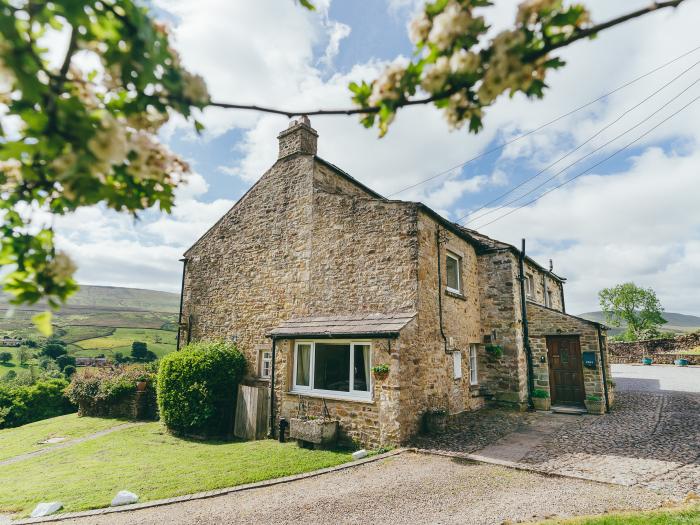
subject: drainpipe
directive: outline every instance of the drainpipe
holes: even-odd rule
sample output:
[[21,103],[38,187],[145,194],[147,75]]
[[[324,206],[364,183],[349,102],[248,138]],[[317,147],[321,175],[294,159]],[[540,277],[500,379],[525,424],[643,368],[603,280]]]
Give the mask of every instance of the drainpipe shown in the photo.
[[448,341],[444,331],[443,320],[442,297],[442,283],[441,248],[440,229],[438,225],[436,229],[437,266],[438,286],[438,300],[439,322],[440,332],[444,342],[444,349],[447,354],[448,352]]
[[597,325],[598,339],[599,343],[600,359],[605,399],[606,408],[606,412],[609,412],[610,408],[608,387],[607,380],[606,362],[605,358],[604,343],[604,339],[602,335],[602,331],[600,325]]
[[565,303],[563,285],[564,287],[564,283],[562,282],[560,282],[560,290],[562,309],[562,313],[566,313]]
[[272,361],[271,366],[270,389],[270,408],[269,425],[269,429],[268,436],[274,439],[274,418],[274,398],[275,376],[276,347],[276,340],[274,337],[272,340]]
[[185,278],[185,274],[187,262],[188,258],[184,258],[179,261],[183,263],[182,272],[181,285],[181,289],[179,307],[178,326],[176,344],[176,351],[180,349],[181,330],[183,307],[184,285]]
[[519,259],[519,272],[520,288],[521,304],[522,326],[522,333],[526,355],[527,367],[528,397],[528,408],[534,411],[534,405],[532,399],[532,392],[534,388],[533,380],[534,374],[531,349],[529,339],[529,332],[527,314],[525,283],[524,261],[525,257],[525,240],[523,237],[522,242],[522,246]]

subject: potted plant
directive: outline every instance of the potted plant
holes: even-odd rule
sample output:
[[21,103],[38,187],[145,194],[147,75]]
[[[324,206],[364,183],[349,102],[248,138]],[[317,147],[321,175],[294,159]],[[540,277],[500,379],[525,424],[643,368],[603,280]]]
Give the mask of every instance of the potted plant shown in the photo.
[[385,363],[381,363],[376,365],[372,367],[372,371],[376,379],[381,380],[385,379],[388,376],[390,369],[389,365]]
[[596,395],[588,395],[585,400],[585,405],[589,413],[601,415],[605,413],[605,404],[603,400],[600,396]]
[[488,344],[484,346],[490,360],[495,360],[500,359],[503,355],[503,349],[500,345],[494,344]]
[[680,367],[688,366],[689,362],[689,360],[683,357],[679,354],[677,354],[677,358],[673,361],[676,366],[682,366]]
[[643,357],[642,361],[643,365],[648,365],[646,366],[652,365],[653,361],[654,360],[650,357]]
[[549,393],[545,390],[541,389],[535,389],[532,393],[532,399],[535,410],[545,411],[549,411],[551,408],[551,402]]
[[447,411],[443,408],[430,408],[423,415],[424,428],[426,432],[430,434],[444,432],[447,426]]

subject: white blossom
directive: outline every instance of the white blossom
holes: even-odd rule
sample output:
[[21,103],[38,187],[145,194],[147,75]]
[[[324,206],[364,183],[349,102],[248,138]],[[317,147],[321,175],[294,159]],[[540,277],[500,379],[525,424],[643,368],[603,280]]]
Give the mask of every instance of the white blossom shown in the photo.
[[370,106],[377,106],[384,100],[398,100],[403,96],[403,92],[401,88],[401,82],[406,70],[403,64],[396,62],[386,68],[379,77],[374,81],[372,93],[369,99]]
[[208,90],[205,81],[200,75],[190,73],[184,70],[183,75],[183,96],[189,101],[195,103],[207,103],[210,98]]
[[431,93],[435,93],[442,90],[450,73],[450,62],[448,58],[440,55],[434,64],[430,64],[425,67],[424,74],[421,84],[422,88]]
[[472,72],[476,71],[480,64],[480,58],[478,54],[464,50],[466,49],[458,49],[450,58],[449,62],[451,71],[456,74]]
[[544,10],[552,10],[561,0],[525,0],[519,4],[516,19],[516,23],[528,26],[536,24],[538,20],[540,12]]
[[425,41],[429,34],[432,26],[432,22],[425,12],[426,11],[421,11],[411,22],[409,29],[410,39],[415,44]]
[[126,133],[124,127],[111,113],[104,111],[102,115],[101,123],[101,127],[88,142],[88,147],[98,160],[108,165],[118,165],[123,163],[128,152]]
[[444,51],[452,46],[456,38],[467,32],[472,21],[472,17],[470,12],[467,7],[463,7],[455,1],[451,1],[440,14],[434,17],[432,28],[428,36],[429,41],[437,46],[437,48]]

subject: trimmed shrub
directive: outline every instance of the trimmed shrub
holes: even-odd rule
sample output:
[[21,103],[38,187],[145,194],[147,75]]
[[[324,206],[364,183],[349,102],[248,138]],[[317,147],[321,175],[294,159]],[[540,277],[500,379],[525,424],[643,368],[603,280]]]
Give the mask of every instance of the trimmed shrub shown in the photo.
[[[132,367],[110,369],[106,368],[94,370],[88,369],[74,375],[66,392],[70,400],[78,406],[82,415],[109,417],[138,418],[153,418],[155,414],[155,391],[154,386],[156,379],[154,374],[141,368]],[[147,383],[146,397],[142,401],[143,406],[139,407],[134,405],[136,394],[136,383],[142,381]]]
[[162,359],[159,367],[157,397],[161,418],[172,433],[196,437],[228,437],[232,431],[238,385],[245,374],[246,364],[244,356],[233,343],[217,342],[204,342],[190,344],[178,352],[172,353]]
[[40,420],[58,416],[75,411],[75,408],[64,394],[68,382],[63,379],[50,379],[26,386],[7,385],[0,385],[0,428],[14,427]]

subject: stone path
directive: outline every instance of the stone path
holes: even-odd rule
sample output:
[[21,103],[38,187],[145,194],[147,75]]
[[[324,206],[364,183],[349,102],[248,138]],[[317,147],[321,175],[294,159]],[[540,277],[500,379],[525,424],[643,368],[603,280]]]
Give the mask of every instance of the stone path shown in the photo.
[[80,443],[98,438],[116,431],[119,431],[133,426],[137,426],[143,424],[143,422],[132,422],[122,424],[85,436],[66,441],[55,445],[19,455],[0,461],[0,467],[18,462],[46,454],[69,447],[73,446]]
[[[417,438],[415,446],[440,453],[459,454],[471,459],[561,475],[624,485],[646,487],[676,497],[683,497],[689,492],[700,493],[700,368],[654,367],[615,365],[612,372],[617,385],[616,402],[612,412],[604,416],[574,416],[544,413],[526,414],[506,413],[502,416],[494,410],[466,414],[443,436]],[[508,423],[500,426],[499,416]]]
[[612,486],[580,480],[545,476],[536,473],[426,454],[404,453],[371,463],[289,483],[244,491],[205,499],[186,501],[170,505],[71,519],[60,522],[79,525],[186,524],[288,524],[309,523],[334,525],[345,524],[404,524],[427,523],[480,525],[499,525],[505,522],[538,521],[547,517],[591,514],[623,509],[644,509],[658,507],[666,498],[647,489]]

